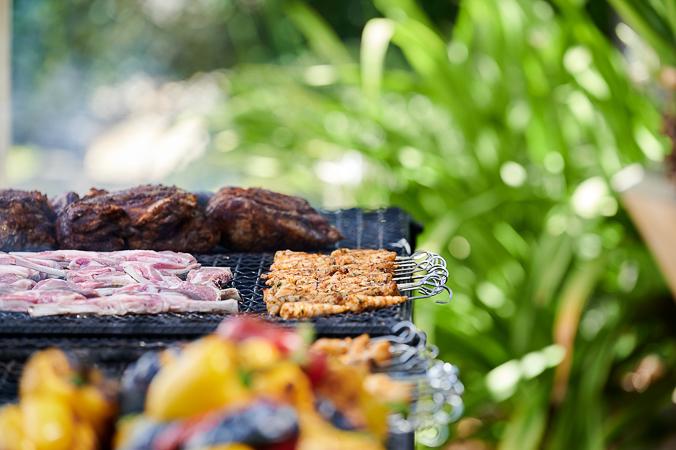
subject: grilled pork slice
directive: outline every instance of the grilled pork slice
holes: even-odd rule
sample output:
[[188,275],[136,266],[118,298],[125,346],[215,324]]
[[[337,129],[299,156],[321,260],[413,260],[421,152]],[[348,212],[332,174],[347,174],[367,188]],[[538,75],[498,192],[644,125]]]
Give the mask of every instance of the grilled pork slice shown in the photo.
[[32,304],[27,308],[31,316],[40,316],[74,314],[116,315],[135,314],[153,314],[169,312],[179,313],[186,312],[233,313],[238,313],[237,300],[226,300],[215,302],[195,300],[178,293],[160,293],[158,294],[120,294],[83,300],[63,300],[52,303]]
[[206,252],[213,248],[219,240],[219,233],[209,226],[205,213],[199,204],[196,196],[178,188],[159,185],[143,185],[135,188],[110,193],[104,190],[93,190],[81,199],[71,201],[63,206],[57,220],[57,236],[61,247],[89,250],[112,251],[126,248],[137,249],[169,250],[187,252]]
[[285,248],[297,250],[319,248],[324,248],[342,239],[341,233],[303,199],[285,195],[258,188],[249,188],[228,187],[220,189],[209,201],[207,211],[209,218],[217,224],[222,234],[222,244],[231,249],[249,251],[261,251]]
[[55,216],[49,204],[46,196],[39,192],[8,189],[9,190],[0,190],[0,251],[33,251],[51,249],[56,245],[54,227]]

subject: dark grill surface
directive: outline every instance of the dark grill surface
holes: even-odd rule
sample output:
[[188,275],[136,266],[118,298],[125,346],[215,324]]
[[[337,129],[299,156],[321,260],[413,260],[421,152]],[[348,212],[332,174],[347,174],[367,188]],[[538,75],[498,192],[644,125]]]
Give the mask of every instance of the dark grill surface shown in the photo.
[[[33,318],[24,313],[0,312],[0,335],[63,336],[156,336],[190,337],[210,333],[226,315],[197,313],[117,316],[57,316]],[[331,212],[326,214],[346,237],[338,246],[353,248],[390,248],[404,254],[406,251],[393,245],[402,239],[411,240],[411,218],[400,209],[390,208],[370,212],[354,209]],[[296,321],[284,321],[275,317],[268,317],[262,295],[264,285],[259,276],[269,269],[272,259],[272,253],[225,253],[197,256],[202,265],[226,266],[231,267],[235,275],[233,284],[241,292],[240,312],[266,315],[268,319],[292,326]],[[316,332],[321,335],[353,335],[367,332],[374,335],[387,334],[396,322],[411,319],[411,305],[407,303],[394,307],[356,314],[351,313],[312,319]]]
[[[118,378],[127,366],[147,351],[162,349],[212,331],[228,315],[208,314],[167,314],[130,316],[61,316],[32,318],[22,313],[0,312],[0,404],[16,399],[21,371],[26,360],[33,352],[50,347],[58,347],[75,354],[84,361],[90,361],[109,377]],[[404,212],[396,207],[372,211],[349,209],[325,213],[346,238],[335,247],[362,248],[388,248],[405,255],[408,251],[398,247],[397,243],[404,239],[415,249],[415,237],[421,228]],[[284,325],[293,325],[297,322],[267,316],[262,294],[261,274],[268,270],[272,260],[272,253],[221,253],[197,256],[202,265],[231,266],[235,275],[233,285],[239,290],[242,300],[239,305],[241,312],[260,314],[268,319]],[[311,320],[318,335],[343,336],[367,333],[374,335],[390,334],[393,326],[401,320],[411,320],[411,306],[408,302],[395,307],[357,314],[344,314]],[[413,449],[412,434],[389,436],[388,449]]]

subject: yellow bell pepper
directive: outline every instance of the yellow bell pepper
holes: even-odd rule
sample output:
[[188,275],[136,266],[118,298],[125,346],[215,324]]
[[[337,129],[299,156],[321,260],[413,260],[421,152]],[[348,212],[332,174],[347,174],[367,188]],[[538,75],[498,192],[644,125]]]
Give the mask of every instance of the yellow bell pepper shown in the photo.
[[57,397],[32,395],[21,400],[20,407],[23,421],[22,426],[27,438],[34,446],[35,450],[70,450],[72,446],[75,426],[73,415],[67,404]]
[[252,384],[252,389],[257,395],[275,399],[281,402],[295,406],[299,410],[314,410],[314,397],[310,383],[306,375],[298,365],[290,361],[286,360],[280,362],[273,367],[266,371],[254,373]]
[[245,402],[248,397],[247,392],[239,377],[236,364],[236,350],[232,343],[227,342],[216,336],[208,336],[186,346],[179,357],[162,368],[150,384],[146,398],[146,412],[149,417],[163,421],[186,418],[227,406]]
[[48,349],[34,354],[28,361],[24,367],[20,383],[20,397],[36,395],[46,395],[61,399],[66,403],[73,404],[73,400],[76,387],[73,381],[75,375],[65,354],[61,351],[57,349]]
[[21,411],[18,405],[9,405],[0,409],[0,449],[5,450],[19,450],[30,449],[31,445],[25,436]]
[[89,423],[97,434],[103,433],[106,424],[112,417],[115,409],[112,403],[108,401],[102,392],[94,386],[90,385],[86,385],[77,389],[74,400],[74,411],[78,419]]
[[72,446],[71,447],[72,450],[97,450],[98,444],[96,432],[90,423],[83,422],[78,422],[75,426]]
[[296,448],[298,450],[338,450],[347,449],[370,450],[385,450],[384,446],[375,436],[364,433],[345,431],[336,428],[313,411],[299,412],[300,428],[300,434]]
[[203,450],[254,450],[253,448],[247,445],[243,444],[235,443],[231,443],[233,444],[226,444],[214,446],[209,447]]
[[238,346],[238,357],[241,367],[246,370],[261,370],[272,366],[283,358],[281,353],[275,345],[266,339],[253,337],[241,342]]

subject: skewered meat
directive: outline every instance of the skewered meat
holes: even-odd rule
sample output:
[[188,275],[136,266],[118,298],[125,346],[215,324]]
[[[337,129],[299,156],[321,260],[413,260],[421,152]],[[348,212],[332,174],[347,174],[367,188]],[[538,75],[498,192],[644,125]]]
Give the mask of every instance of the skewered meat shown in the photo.
[[367,334],[363,334],[355,338],[348,337],[340,339],[322,338],[314,342],[309,350],[319,351],[330,356],[336,357],[343,363],[348,365],[373,367],[372,366],[380,367],[388,365],[392,358],[390,341],[384,340],[371,340]]
[[357,295],[352,295],[345,299],[341,299],[339,303],[314,302],[310,299],[309,301],[283,302],[279,308],[279,315],[285,319],[294,319],[315,317],[325,315],[338,314],[348,312],[353,312],[358,313],[366,310],[383,308],[403,303],[408,299],[404,296],[379,296]]
[[9,189],[0,191],[0,251],[11,251],[28,250],[32,251],[50,249],[55,247],[54,213],[49,205],[47,197],[36,191],[25,191]]
[[284,248],[301,249],[324,248],[342,239],[341,233],[303,199],[285,195],[258,188],[248,188],[227,187],[218,191],[209,201],[207,212],[208,216],[219,228],[222,234],[222,242],[226,247],[237,250],[260,251]]
[[282,251],[277,252],[269,274],[265,277],[268,288],[264,290],[263,296],[269,313],[286,318],[304,318],[348,312],[359,312],[369,309],[383,308],[405,302],[407,298],[400,295],[399,289],[394,278],[396,253],[383,250],[357,250],[339,249],[328,255],[321,255],[298,252]]
[[345,305],[339,305],[327,303],[315,303],[302,301],[304,302],[283,303],[279,310],[279,315],[286,320],[295,319],[310,318],[320,316],[338,314],[348,312],[350,308]]
[[389,262],[393,263],[396,259],[396,253],[387,250],[369,249],[347,249],[343,248],[332,251],[331,256],[337,265],[348,265],[352,264],[365,265],[371,265]]
[[178,188],[158,185],[145,185],[131,189],[110,193],[104,190],[91,190],[85,197],[73,201],[62,209],[57,220],[57,237],[61,247],[89,250],[120,250],[126,248],[202,252],[209,251],[218,242],[219,234],[208,223],[204,212],[200,207],[196,196]]

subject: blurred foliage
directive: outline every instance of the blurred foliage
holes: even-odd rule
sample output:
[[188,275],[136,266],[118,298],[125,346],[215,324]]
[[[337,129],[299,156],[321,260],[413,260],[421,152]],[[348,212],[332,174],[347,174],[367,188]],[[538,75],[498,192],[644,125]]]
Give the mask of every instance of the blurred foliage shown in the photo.
[[[416,305],[416,319],[442,349],[442,357],[460,365],[467,385],[467,415],[481,421],[474,436],[501,449],[648,448],[663,440],[675,416],[671,397],[676,359],[672,319],[675,308],[651,259],[613,193],[610,182],[626,166],[662,158],[666,147],[658,132],[660,115],[647,97],[630,84],[619,52],[576,2],[474,0],[462,3],[451,34],[440,31],[414,1],[373,1],[384,17],[371,19],[364,28],[359,58],[354,58],[322,17],[302,3],[290,3],[286,12],[307,38],[318,59],[294,66],[240,66],[228,74],[226,87],[231,98],[213,117],[213,128],[229,135],[224,153],[216,147],[204,169],[249,163],[254,176],[261,161],[266,169],[247,181],[290,191],[312,191],[322,178],[321,160],[340,161],[358,151],[370,166],[357,186],[332,178],[361,205],[399,204],[426,226],[420,246],[441,251],[449,260],[455,300],[448,306],[422,302]],[[632,376],[647,355],[658,358],[660,375],[648,387],[631,385]]]
[[[208,155],[167,179],[190,188],[213,188],[227,182],[299,193],[330,206],[400,205],[426,226],[418,246],[441,252],[448,259],[455,299],[448,305],[418,302],[415,320],[441,348],[441,357],[460,366],[466,386],[467,418],[477,419],[449,429],[456,450],[466,437],[503,450],[552,449],[657,448],[673,432],[676,355],[674,305],[655,266],[611,187],[623,169],[662,161],[666,142],[659,134],[660,113],[647,95],[631,84],[620,52],[612,44],[606,2],[574,0],[468,0],[459,2],[398,0],[331,2],[266,1],[194,2],[168,22],[148,14],[147,5],[163,2],[90,2],[64,19],[63,2],[41,2],[40,19],[26,0],[16,0],[15,16],[26,21],[59,21],[55,35],[20,38],[13,51],[72,42],[68,34],[81,30],[83,45],[53,63],[84,64],[93,53],[105,64],[95,71],[100,77],[125,77],[139,67],[154,74],[179,79],[226,66],[212,75],[228,99],[207,115],[211,140]],[[100,16],[93,4],[112,18],[96,29],[82,24]],[[30,118],[43,110],[17,117],[31,137]],[[56,51],[48,49],[37,57],[40,65],[47,65]],[[56,72],[35,73],[27,65],[13,70],[48,78]],[[28,93],[33,85],[19,81],[19,90]],[[61,97],[68,104],[70,90]]]
[[676,42],[676,1],[672,0],[609,0],[623,19],[627,23],[638,32],[657,53],[664,65],[676,66],[676,52],[675,48]]

